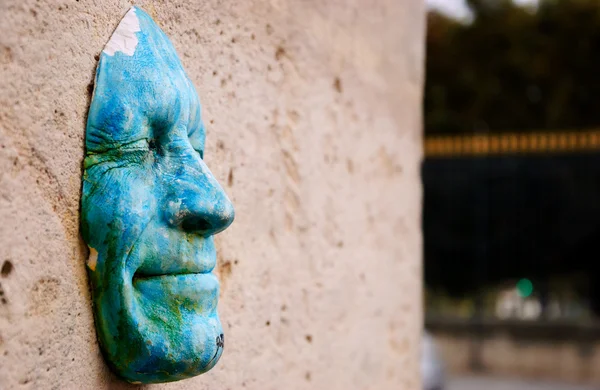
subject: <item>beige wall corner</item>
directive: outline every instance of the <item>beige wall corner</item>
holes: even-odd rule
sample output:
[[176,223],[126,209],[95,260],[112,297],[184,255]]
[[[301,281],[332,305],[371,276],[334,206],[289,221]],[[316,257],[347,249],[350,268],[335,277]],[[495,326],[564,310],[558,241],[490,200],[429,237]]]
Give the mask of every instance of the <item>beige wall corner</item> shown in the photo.
[[[226,351],[217,367],[205,375],[177,383],[144,387],[154,389],[383,389],[419,390],[419,341],[421,325],[421,189],[419,171],[421,156],[421,98],[423,78],[425,5],[416,0],[343,1],[285,0],[227,2],[182,0],[169,2],[139,1],[171,38],[202,100],[208,133],[205,159],[236,205],[236,222],[217,238],[219,257],[216,271],[221,279],[220,313],[226,334]],[[78,231],[84,131],[97,57],[131,2],[117,0],[8,0],[0,2],[0,267],[0,389],[130,389],[107,371],[97,346],[84,265],[88,255]]]

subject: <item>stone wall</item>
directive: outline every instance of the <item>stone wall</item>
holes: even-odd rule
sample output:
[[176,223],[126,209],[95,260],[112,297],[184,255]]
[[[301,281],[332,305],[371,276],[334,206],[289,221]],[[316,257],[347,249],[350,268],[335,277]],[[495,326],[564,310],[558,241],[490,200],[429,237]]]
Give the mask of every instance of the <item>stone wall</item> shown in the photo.
[[[421,322],[421,187],[419,178],[425,11],[421,0],[346,1],[285,0],[224,2],[183,0],[170,2],[138,2],[170,37],[202,100],[207,129],[206,161],[236,206],[236,222],[217,237],[219,256],[216,272],[221,280],[220,313],[227,339],[224,355],[215,369],[197,378],[171,384],[146,386],[153,389],[419,389],[418,357]],[[85,122],[98,55],[131,3],[123,0],[5,0],[0,5],[0,389],[134,389],[113,376],[104,365],[96,340],[84,263],[89,254],[79,235],[79,209]]]

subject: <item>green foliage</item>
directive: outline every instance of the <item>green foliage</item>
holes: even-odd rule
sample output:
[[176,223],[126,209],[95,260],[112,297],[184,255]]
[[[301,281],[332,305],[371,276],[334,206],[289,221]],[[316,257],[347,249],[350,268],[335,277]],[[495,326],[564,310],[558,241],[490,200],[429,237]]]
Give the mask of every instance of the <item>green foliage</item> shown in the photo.
[[551,129],[573,129],[594,127],[600,124],[600,110],[598,106],[600,87],[600,0],[541,0],[537,10],[521,7],[508,0],[467,0],[473,14],[473,21],[467,25],[436,13],[430,13],[428,23],[425,101],[425,126],[427,134],[459,134],[490,131],[521,131]]

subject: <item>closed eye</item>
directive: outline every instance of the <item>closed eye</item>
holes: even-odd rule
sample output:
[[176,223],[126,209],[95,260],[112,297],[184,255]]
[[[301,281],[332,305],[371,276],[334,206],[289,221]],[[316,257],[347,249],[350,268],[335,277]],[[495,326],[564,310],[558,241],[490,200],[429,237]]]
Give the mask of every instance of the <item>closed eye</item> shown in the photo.
[[190,143],[194,150],[199,154],[201,159],[204,159],[205,133],[205,129],[203,124],[198,115],[196,120],[192,123],[188,124],[188,132],[187,136]]
[[192,130],[188,135],[188,139],[193,149],[199,154],[201,159],[205,158],[204,157],[204,133],[197,130]]

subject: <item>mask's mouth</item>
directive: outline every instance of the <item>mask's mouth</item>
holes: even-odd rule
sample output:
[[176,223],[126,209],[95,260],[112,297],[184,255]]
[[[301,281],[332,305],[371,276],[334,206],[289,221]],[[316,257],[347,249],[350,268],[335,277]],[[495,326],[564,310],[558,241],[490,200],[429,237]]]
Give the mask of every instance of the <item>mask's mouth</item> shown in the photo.
[[192,276],[211,273],[216,265],[216,251],[212,237],[205,238],[196,234],[189,234],[176,229],[149,221],[148,226],[143,229],[139,236],[132,244],[133,248],[124,260],[124,265],[127,270],[127,277],[132,281],[174,277],[175,276]]
[[151,273],[149,274],[138,271],[133,276],[132,284],[137,296],[145,302],[152,306],[157,305],[161,306],[164,305],[175,306],[171,310],[175,307],[184,306],[186,310],[197,313],[213,313],[216,309],[219,292],[219,282],[215,275],[209,272],[205,273],[190,272],[174,273]]
[[141,270],[137,270],[134,274],[132,280],[134,284],[138,281],[144,281],[161,278],[165,278],[181,276],[188,276],[210,274],[210,272],[191,272],[183,271],[179,272],[161,273],[149,273]]

